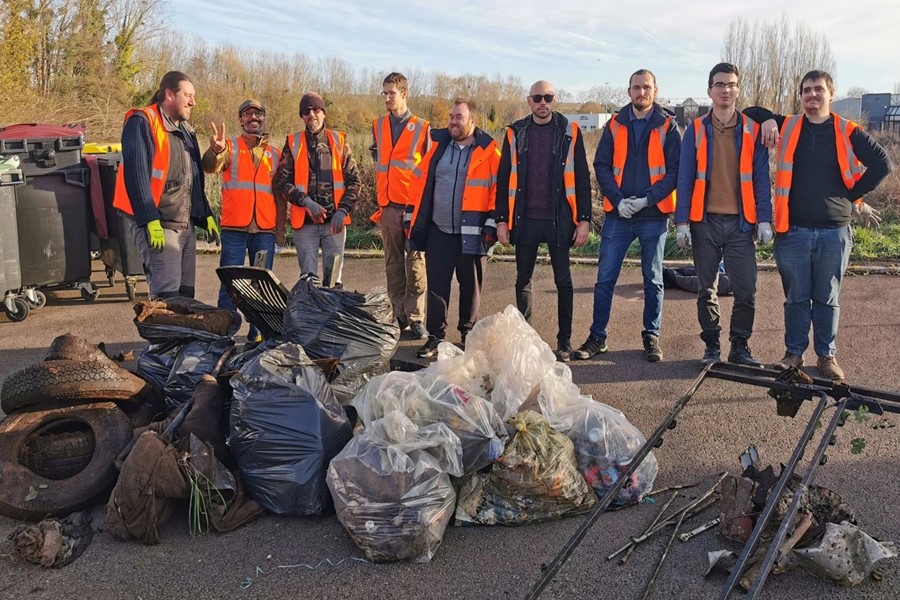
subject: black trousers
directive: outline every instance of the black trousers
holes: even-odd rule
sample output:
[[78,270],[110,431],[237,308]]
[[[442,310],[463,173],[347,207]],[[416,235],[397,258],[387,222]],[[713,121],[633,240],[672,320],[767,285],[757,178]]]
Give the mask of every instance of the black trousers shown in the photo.
[[446,335],[448,309],[451,293],[451,285],[454,272],[459,286],[459,320],[458,329],[463,335],[471,330],[478,318],[486,257],[478,255],[462,254],[461,234],[446,234],[433,224],[429,230],[426,246],[425,261],[428,292],[427,299],[426,324],[429,334],[439,339],[444,339]]
[[553,221],[547,220],[521,219],[515,230],[515,239],[517,274],[515,285],[517,308],[531,324],[533,303],[532,290],[532,279],[538,252],[538,248],[541,243],[547,243],[557,294],[558,324],[559,328],[557,338],[558,347],[569,346],[571,339],[573,312],[573,288],[569,257],[570,247],[557,245],[557,233]]
[[691,229],[694,263],[698,280],[698,295],[697,306],[698,320],[701,327],[701,338],[706,342],[718,340],[720,331],[720,310],[717,293],[719,263],[724,259],[725,269],[732,287],[734,301],[730,323],[729,339],[733,342],[737,339],[746,341],[752,334],[755,316],[755,299],[757,276],[757,265],[753,231],[741,232],[740,228],[741,216],[708,214],[706,222],[691,222]]

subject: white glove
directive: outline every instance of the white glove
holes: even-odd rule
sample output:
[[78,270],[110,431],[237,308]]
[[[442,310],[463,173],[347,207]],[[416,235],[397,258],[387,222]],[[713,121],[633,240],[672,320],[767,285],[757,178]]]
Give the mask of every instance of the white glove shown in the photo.
[[618,210],[620,217],[628,219],[631,215],[629,206],[633,198],[623,198],[618,205]]
[[853,215],[859,218],[861,224],[865,227],[877,227],[881,221],[880,212],[864,202],[860,202],[856,203],[853,203]]
[[686,250],[690,248],[692,244],[690,229],[689,224],[678,224],[676,227],[676,239],[679,249]]
[[648,199],[645,197],[641,197],[639,198],[635,198],[631,200],[630,204],[632,208],[632,216],[641,210],[648,206]]
[[771,242],[774,238],[774,234],[770,223],[766,222],[760,222],[757,226],[757,241],[761,244],[766,244]]

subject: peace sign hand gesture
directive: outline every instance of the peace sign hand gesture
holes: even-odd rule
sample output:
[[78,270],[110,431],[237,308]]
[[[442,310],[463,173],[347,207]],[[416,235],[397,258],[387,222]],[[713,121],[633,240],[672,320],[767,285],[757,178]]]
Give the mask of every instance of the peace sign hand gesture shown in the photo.
[[221,131],[217,128],[215,124],[211,123],[213,134],[210,138],[210,147],[216,154],[220,154],[226,150],[225,135],[225,123],[221,122]]

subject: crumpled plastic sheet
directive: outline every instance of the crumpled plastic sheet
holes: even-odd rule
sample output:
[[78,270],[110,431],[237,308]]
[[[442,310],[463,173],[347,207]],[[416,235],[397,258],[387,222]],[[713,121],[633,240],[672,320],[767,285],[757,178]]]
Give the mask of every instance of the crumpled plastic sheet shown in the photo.
[[439,547],[456,502],[456,494],[449,477],[462,475],[462,448],[458,437],[442,422],[420,427],[399,411],[388,411],[383,418],[375,420],[353,438],[329,464],[327,481],[339,520],[353,540],[373,562],[408,560],[422,562],[430,561]]
[[225,338],[214,341],[194,340],[183,344],[176,355],[163,389],[167,411],[181,406],[191,398],[197,385],[204,375],[210,375],[214,373],[216,367],[223,355],[234,347],[234,340]]
[[285,339],[300,344],[311,359],[337,358],[338,362],[338,374],[330,383],[340,404],[349,404],[358,391],[372,378],[390,370],[390,360],[396,350],[400,335],[399,329],[393,318],[391,304],[386,290],[380,288],[364,296],[356,292],[318,287],[311,280],[300,280],[291,291],[284,317],[283,335]]
[[794,548],[788,566],[804,568],[824,578],[835,581],[844,586],[857,586],[870,576],[875,565],[878,561],[898,556],[894,542],[876,540],[849,522],[844,521],[839,524],[827,523],[825,535],[816,545],[804,548]]
[[459,492],[459,501],[456,513],[456,523],[460,525],[470,523],[490,525],[498,524],[511,526],[543,521],[586,512],[597,503],[597,498],[577,468],[573,443],[564,435],[552,429],[544,417],[532,410],[515,415],[508,423],[515,431],[500,459],[493,465],[489,473],[477,473],[463,480]]
[[462,387],[471,393],[489,400],[503,420],[511,418],[537,389],[544,375],[550,371],[556,363],[556,358],[551,348],[525,320],[521,313],[510,304],[503,311],[481,319],[467,335],[465,352],[452,349],[448,343],[439,346],[438,359],[426,369],[440,375],[450,382]]
[[354,399],[352,404],[366,427],[394,410],[404,414],[416,425],[425,426],[435,423],[443,423],[460,438],[462,449],[462,470],[466,474],[476,471],[492,463],[502,454],[507,436],[506,429],[492,404],[457,385],[449,383],[437,374],[422,371],[414,372],[402,372],[396,371],[375,377]]
[[[567,365],[557,362],[542,379],[537,400],[541,412],[555,430],[565,433],[574,442],[578,466],[587,481],[601,499],[616,484],[621,475],[629,468],[633,458],[647,440],[638,429],[630,423],[621,411],[610,406],[593,400],[591,396],[581,394],[579,388],[573,383],[571,371]],[[618,505],[637,502],[651,490],[659,469],[655,455],[651,452],[631,476],[629,481],[619,492],[613,504]]]
[[280,514],[300,516],[330,512],[333,505],[324,481],[328,463],[351,438],[351,427],[342,407],[337,401],[321,369],[312,362],[297,344],[285,343],[250,360],[230,381],[234,394],[231,409],[230,431],[228,443],[237,461],[244,480],[254,499],[268,510]]

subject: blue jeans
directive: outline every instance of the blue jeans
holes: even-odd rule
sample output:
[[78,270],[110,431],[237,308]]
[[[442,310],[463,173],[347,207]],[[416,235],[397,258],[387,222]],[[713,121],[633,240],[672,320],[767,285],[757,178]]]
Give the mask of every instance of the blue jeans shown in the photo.
[[[245,257],[249,254],[251,265],[255,257],[256,253],[263,250],[267,251],[266,268],[271,269],[273,264],[275,245],[275,233],[264,232],[251,234],[246,232],[222,229],[220,234],[221,244],[220,266],[237,266],[245,264]],[[218,302],[217,307],[236,310],[224,286],[220,286]],[[248,337],[253,338],[260,333],[251,323]]]
[[819,357],[835,356],[836,350],[835,340],[837,335],[840,313],[839,298],[843,277],[847,268],[853,243],[852,233],[849,226],[834,228],[807,228],[791,226],[787,233],[775,235],[774,254],[781,277],[785,296],[784,311],[786,352],[801,356],[808,346],[810,324],[813,328],[814,350]]
[[630,244],[636,239],[640,242],[641,263],[644,285],[643,335],[659,335],[661,321],[664,292],[662,272],[662,264],[667,228],[667,220],[658,219],[648,220],[621,219],[612,217],[605,220],[602,227],[599,254],[598,276],[594,291],[593,319],[590,331],[595,337],[606,338],[615,286]]

